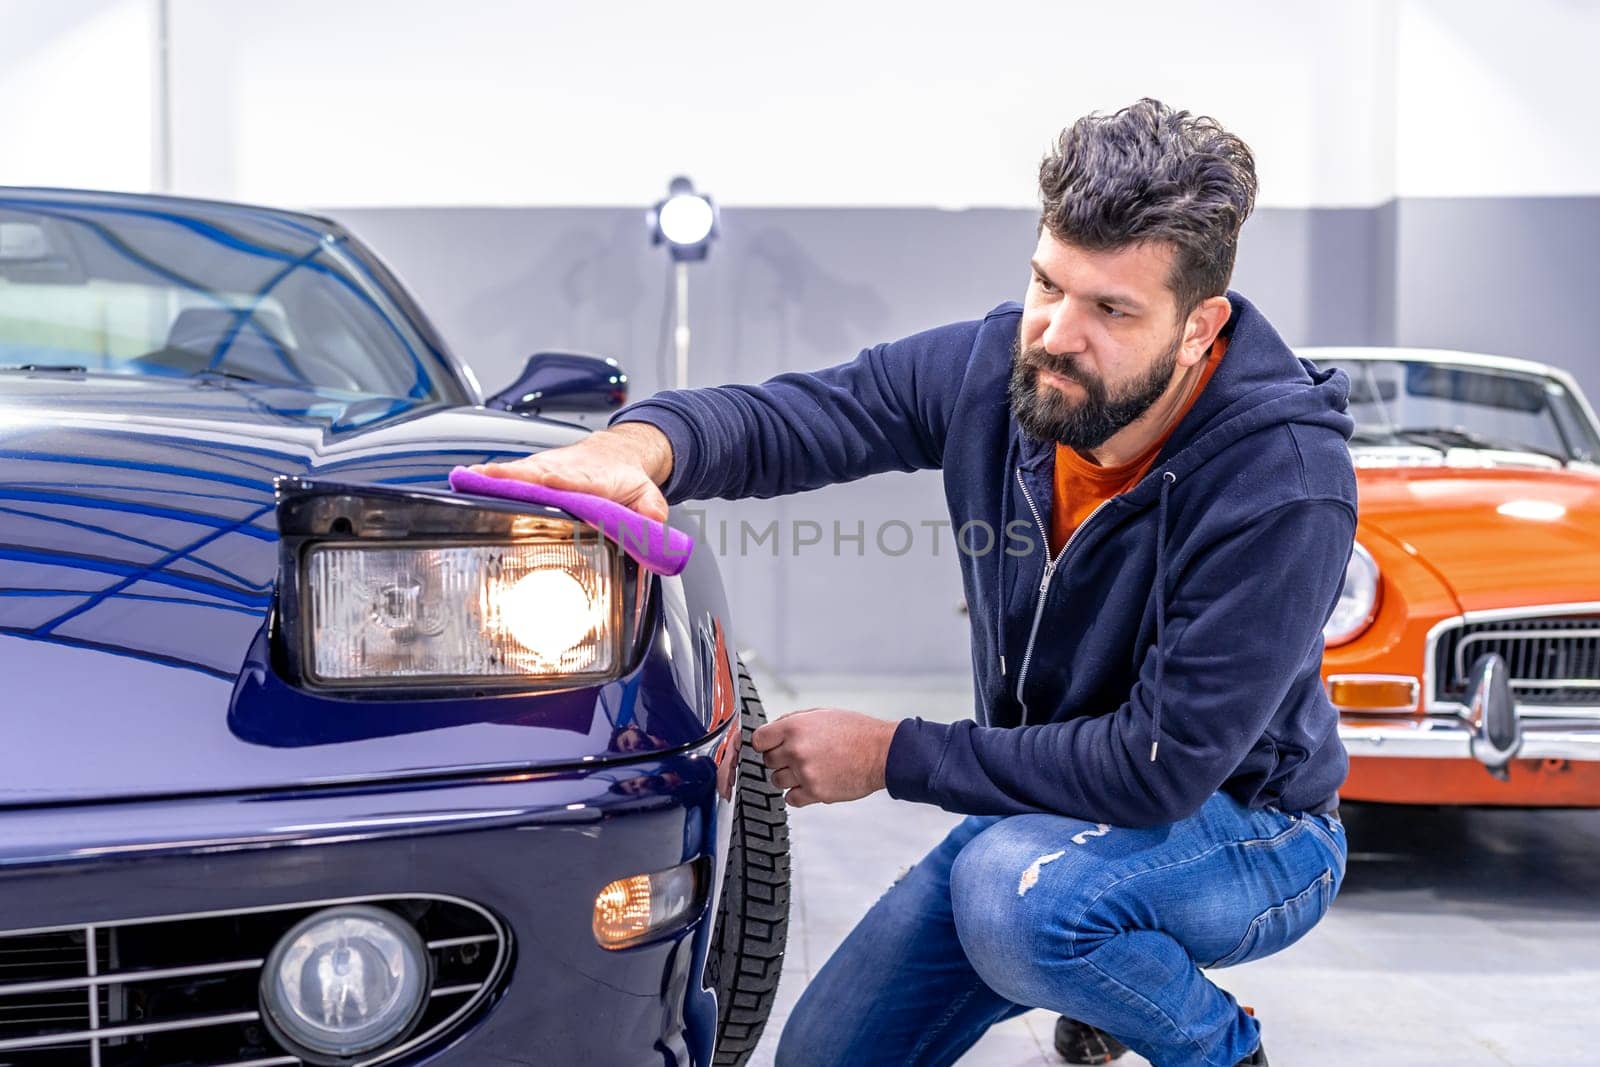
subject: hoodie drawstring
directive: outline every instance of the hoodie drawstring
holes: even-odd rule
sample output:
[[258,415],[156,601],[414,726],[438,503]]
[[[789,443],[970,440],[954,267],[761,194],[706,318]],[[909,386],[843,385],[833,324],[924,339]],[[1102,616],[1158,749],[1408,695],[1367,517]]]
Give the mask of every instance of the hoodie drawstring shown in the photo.
[[1162,483],[1159,497],[1156,554],[1156,685],[1153,703],[1151,761],[1156,761],[1161,727],[1165,660],[1164,637],[1166,618],[1165,589],[1167,517],[1169,492],[1177,477],[1170,470],[1162,473]]

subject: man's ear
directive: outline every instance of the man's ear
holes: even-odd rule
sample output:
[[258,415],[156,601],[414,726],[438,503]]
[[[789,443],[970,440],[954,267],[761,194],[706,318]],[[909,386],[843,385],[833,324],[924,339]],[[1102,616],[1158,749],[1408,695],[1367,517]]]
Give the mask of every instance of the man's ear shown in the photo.
[[1215,296],[1204,300],[1188,315],[1184,329],[1184,335],[1178,360],[1181,366],[1187,368],[1199,363],[1208,355],[1219,332],[1226,324],[1232,313],[1231,304],[1225,296]]

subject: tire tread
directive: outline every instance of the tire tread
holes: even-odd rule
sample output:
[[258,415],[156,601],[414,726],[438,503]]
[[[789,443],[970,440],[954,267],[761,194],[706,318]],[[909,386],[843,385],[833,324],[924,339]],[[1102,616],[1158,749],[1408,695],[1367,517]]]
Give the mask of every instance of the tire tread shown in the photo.
[[790,902],[790,860],[787,812],[780,790],[772,784],[767,768],[751,743],[751,735],[767,718],[748,671],[741,662],[736,667],[740,706],[741,747],[738,772],[739,784],[725,880],[708,962],[708,977],[713,979],[719,1005],[714,1067],[744,1067],[765,1029],[776,994],[787,938]]

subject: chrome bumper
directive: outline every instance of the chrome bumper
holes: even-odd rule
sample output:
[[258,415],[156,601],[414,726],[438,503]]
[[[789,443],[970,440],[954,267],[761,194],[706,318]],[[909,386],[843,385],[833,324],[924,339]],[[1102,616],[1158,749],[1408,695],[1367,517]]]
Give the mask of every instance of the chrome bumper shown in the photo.
[[[1471,729],[1466,724],[1437,721],[1424,721],[1419,723],[1388,723],[1369,725],[1341,723],[1339,733],[1350,755],[1358,757],[1393,757],[1459,759],[1474,758]],[[1583,730],[1564,724],[1556,729],[1523,727],[1522,743],[1514,758],[1600,761],[1600,727]]]
[[1506,663],[1499,654],[1485,654],[1474,665],[1465,706],[1455,720],[1439,718],[1414,722],[1372,725],[1340,724],[1340,736],[1351,756],[1368,756],[1475,759],[1497,778],[1506,778],[1506,767],[1514,758],[1600,761],[1600,722],[1588,723],[1537,721],[1525,722],[1513,698]]

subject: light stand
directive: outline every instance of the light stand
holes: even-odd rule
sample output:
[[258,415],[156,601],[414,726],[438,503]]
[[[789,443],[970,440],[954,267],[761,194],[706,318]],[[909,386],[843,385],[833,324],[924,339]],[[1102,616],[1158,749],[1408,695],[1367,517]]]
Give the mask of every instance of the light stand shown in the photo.
[[653,245],[665,245],[674,263],[675,361],[674,388],[687,388],[690,338],[688,292],[689,287],[688,264],[706,259],[712,240],[720,234],[719,213],[710,197],[696,192],[688,177],[678,176],[670,181],[667,197],[653,206],[647,217]]
[[688,316],[689,297],[688,290],[689,285],[688,266],[687,262],[679,261],[674,264],[675,316],[674,336],[676,353],[674,389],[686,389],[688,382],[688,359],[690,339],[690,330]]

